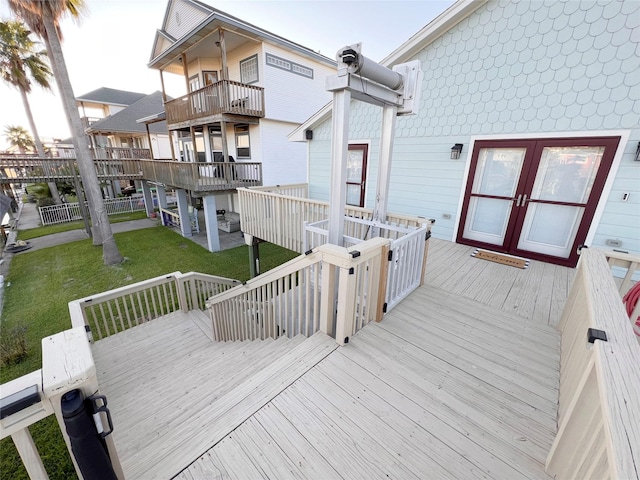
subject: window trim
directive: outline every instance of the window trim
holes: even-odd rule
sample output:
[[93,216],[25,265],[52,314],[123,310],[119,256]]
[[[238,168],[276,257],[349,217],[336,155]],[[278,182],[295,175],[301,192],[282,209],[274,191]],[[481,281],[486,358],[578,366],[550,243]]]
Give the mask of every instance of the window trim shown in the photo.
[[[240,73],[241,83],[246,84],[250,84],[259,82],[259,74],[258,53],[251,56],[239,61],[239,65]],[[243,77],[243,64],[250,62],[251,61],[255,61],[255,70],[256,68],[255,76],[255,80],[250,81],[246,81]]]

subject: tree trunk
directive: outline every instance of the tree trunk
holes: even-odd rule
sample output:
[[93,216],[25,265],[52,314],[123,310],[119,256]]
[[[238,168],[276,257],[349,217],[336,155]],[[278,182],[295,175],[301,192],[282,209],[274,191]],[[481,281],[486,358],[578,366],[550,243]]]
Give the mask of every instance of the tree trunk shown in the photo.
[[[20,91],[24,107],[33,137],[38,155],[41,159],[46,156],[43,145],[39,137],[28,100],[27,94],[23,88],[19,86]],[[54,180],[53,182],[48,182],[50,193],[56,204],[62,203]]]
[[80,118],[76,104],[75,96],[73,92],[53,18],[45,14],[42,19],[46,32],[45,42],[49,53],[49,57],[63,104],[65,113],[71,132],[76,155],[76,159],[83,182],[89,205],[93,226],[94,245],[97,237],[99,235],[102,242],[104,264],[111,265],[121,263],[123,259],[116,245],[104,204],[96,171],[86,137]]

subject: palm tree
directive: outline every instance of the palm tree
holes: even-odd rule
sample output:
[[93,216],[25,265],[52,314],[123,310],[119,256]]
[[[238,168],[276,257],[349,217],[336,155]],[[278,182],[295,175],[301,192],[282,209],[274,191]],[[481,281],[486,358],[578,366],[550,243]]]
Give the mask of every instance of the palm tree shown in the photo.
[[[45,152],[37,131],[27,96],[31,91],[32,80],[37,84],[46,89],[50,89],[49,79],[52,73],[45,61],[46,51],[35,51],[36,43],[30,39],[30,32],[21,21],[8,21],[0,23],[0,76],[8,84],[16,87],[20,92],[27,117],[33,136],[37,153],[41,157],[45,157]],[[55,182],[49,182],[49,190],[56,203],[61,203]]]
[[121,263],[123,259],[116,245],[103,201],[99,183],[86,136],[83,129],[61,47],[61,32],[58,24],[64,15],[68,14],[77,19],[84,5],[84,0],[8,0],[11,10],[28,25],[32,31],[42,37],[45,43],[72,136],[79,170],[86,191],[92,222],[94,245],[102,244],[104,264],[111,265]]
[[35,150],[36,146],[34,140],[27,130],[24,127],[12,125],[6,125],[4,131],[4,135],[11,146],[18,148],[18,151],[22,154]]

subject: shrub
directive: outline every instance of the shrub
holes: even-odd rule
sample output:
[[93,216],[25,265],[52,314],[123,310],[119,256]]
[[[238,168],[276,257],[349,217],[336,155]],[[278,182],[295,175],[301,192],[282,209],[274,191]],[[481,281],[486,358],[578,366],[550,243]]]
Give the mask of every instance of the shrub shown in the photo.
[[18,325],[3,333],[0,343],[0,362],[2,366],[6,365],[17,364],[26,358],[28,354],[26,336],[26,326]]
[[44,197],[42,198],[38,198],[37,201],[37,206],[40,207],[55,205],[56,203],[53,198],[49,197]]

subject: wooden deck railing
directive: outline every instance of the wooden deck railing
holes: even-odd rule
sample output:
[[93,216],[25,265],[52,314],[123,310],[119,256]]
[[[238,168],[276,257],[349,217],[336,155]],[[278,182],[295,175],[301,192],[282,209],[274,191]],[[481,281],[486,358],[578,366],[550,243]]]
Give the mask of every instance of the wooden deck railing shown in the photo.
[[[304,221],[310,224],[329,219],[329,203],[289,195],[290,192],[301,192],[305,189],[300,185],[293,186],[265,187],[259,189],[249,188],[239,188],[238,193],[241,216],[241,230],[245,233],[300,253],[304,252],[305,236]],[[407,215],[388,213],[385,223],[403,227],[419,227],[430,221],[421,217]],[[345,210],[345,216],[357,219],[372,220],[373,210],[359,207],[347,206]],[[349,235],[363,239],[367,227],[360,227],[354,224],[354,230],[345,231],[345,235]],[[267,191],[273,189],[284,194]]]
[[[0,386],[0,394],[3,400],[3,417],[0,421],[0,440],[10,435],[31,480],[41,480],[49,478],[37,449],[29,432],[28,427],[51,415],[55,415],[78,476],[82,480],[82,475],[75,460],[63,418],[61,402],[62,396],[72,390],[79,389],[85,398],[99,393],[96,370],[84,327],[78,327],[42,339],[42,369],[30,373]],[[119,480],[124,478],[112,437],[107,435],[105,441],[114,470]],[[30,403],[17,406],[9,412],[5,411],[6,405],[16,395],[24,395],[29,393]],[[107,421],[103,413],[99,413],[102,422],[106,425]]]
[[196,191],[215,191],[230,190],[242,187],[262,185],[262,164],[258,162],[224,162],[206,163],[178,162],[166,160],[140,160],[142,177],[149,180],[180,188]]
[[243,284],[211,298],[207,303],[212,320],[215,340],[220,341],[264,339],[283,336],[292,337],[300,334],[309,336],[319,331],[334,336],[339,344],[345,344],[353,334],[371,321],[382,319],[389,239],[376,238],[347,249],[331,245],[324,245],[265,273]]
[[[614,281],[604,252],[594,249],[583,249],[575,279],[558,327],[561,332],[560,392],[558,412],[558,432],[547,459],[546,470],[557,479],[581,478],[640,479],[640,375],[638,371],[640,363],[640,350]],[[596,329],[606,333],[607,341],[594,339],[593,344],[587,342],[587,329]]]
[[[46,158],[14,156],[2,156],[0,160],[0,183],[31,182],[36,182],[53,180],[71,182],[80,177],[75,158]],[[121,160],[93,160],[99,180],[115,180],[119,179],[130,180],[143,179],[140,161],[136,159],[125,159]]]
[[[181,223],[180,216],[176,209],[167,209],[160,207],[159,212],[161,218],[161,222],[163,226],[174,227],[181,228]],[[193,209],[193,211],[189,213],[191,228],[191,233],[200,233],[198,214],[197,209]]]
[[167,120],[167,124],[172,125],[216,115],[231,114],[253,117],[264,117],[264,88],[228,80],[222,80],[178,98],[165,103],[165,108]]
[[202,309],[207,298],[213,294],[220,293],[241,283],[236,280],[192,272],[187,274],[173,273],[70,302],[69,307],[73,327],[89,327],[94,340],[98,340],[178,310],[189,311],[197,308]]

